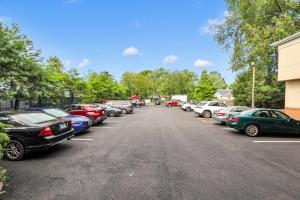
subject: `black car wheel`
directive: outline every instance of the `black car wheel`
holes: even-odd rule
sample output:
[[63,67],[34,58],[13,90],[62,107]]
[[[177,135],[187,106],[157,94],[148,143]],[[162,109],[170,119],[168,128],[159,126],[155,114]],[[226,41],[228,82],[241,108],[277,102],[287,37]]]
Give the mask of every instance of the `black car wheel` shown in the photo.
[[204,111],[202,115],[204,118],[211,118],[212,115],[210,111]]
[[116,116],[116,112],[114,111],[110,111],[109,113],[109,117],[115,117]]
[[191,110],[190,106],[189,108],[188,106],[185,110],[188,112],[192,111]]
[[257,125],[254,124],[250,124],[246,126],[245,131],[244,129],[245,134],[251,137],[255,137],[259,135],[259,129]]
[[93,118],[90,116],[88,117],[90,122],[91,126],[95,124],[93,123],[95,123]]
[[128,112],[127,111],[126,109],[122,109],[121,111],[123,116],[124,115]]
[[9,160],[13,161],[17,161],[22,159],[24,156],[24,149],[23,145],[19,142],[15,140],[10,140],[10,141],[7,145],[4,153],[6,158]]

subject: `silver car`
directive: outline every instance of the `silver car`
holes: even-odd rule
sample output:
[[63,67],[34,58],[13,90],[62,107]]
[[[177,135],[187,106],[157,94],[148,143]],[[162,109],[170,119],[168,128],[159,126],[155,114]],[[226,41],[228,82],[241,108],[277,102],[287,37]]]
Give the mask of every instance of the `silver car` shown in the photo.
[[226,124],[228,121],[228,116],[231,115],[235,115],[240,113],[241,112],[251,109],[250,107],[242,106],[230,106],[232,107],[228,107],[218,110],[214,111],[212,118],[217,121],[223,123],[221,124]]
[[124,116],[124,114],[133,113],[133,107],[131,103],[129,101],[125,100],[111,100],[106,103],[105,104],[115,108],[119,108]]

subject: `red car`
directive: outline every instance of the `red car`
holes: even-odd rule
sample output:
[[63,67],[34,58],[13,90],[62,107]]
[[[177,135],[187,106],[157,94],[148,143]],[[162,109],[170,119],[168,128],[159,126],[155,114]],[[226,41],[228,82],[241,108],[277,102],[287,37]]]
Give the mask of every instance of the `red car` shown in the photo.
[[166,105],[169,107],[174,106],[178,106],[179,105],[179,101],[177,100],[172,100],[167,102],[166,101]]
[[92,104],[73,104],[71,105],[66,107],[65,110],[67,112],[71,114],[72,115],[79,115],[84,116],[89,118],[91,122],[91,124],[95,124],[103,122],[107,117],[107,114],[104,109],[101,109],[96,107]]

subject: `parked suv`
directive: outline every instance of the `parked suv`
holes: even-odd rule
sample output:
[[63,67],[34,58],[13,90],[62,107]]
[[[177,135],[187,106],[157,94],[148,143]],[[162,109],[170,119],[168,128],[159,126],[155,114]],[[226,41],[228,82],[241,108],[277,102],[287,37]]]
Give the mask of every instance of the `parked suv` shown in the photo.
[[205,118],[211,118],[214,111],[216,111],[226,107],[228,107],[229,106],[221,102],[217,101],[208,101],[206,102],[201,102],[195,107],[194,111],[196,114]]
[[198,103],[196,102],[186,102],[182,104],[181,107],[184,111],[188,111],[189,112],[195,109],[195,108]]
[[96,105],[90,104],[73,104],[71,105],[66,107],[65,110],[67,112],[71,114],[72,115],[79,115],[87,117],[91,120],[91,124],[94,124],[101,123],[107,118],[107,114],[106,114],[104,109],[100,109],[95,106]]
[[125,100],[111,100],[105,103],[105,104],[109,105],[109,106],[121,109],[122,114],[134,113],[133,112],[133,107],[131,103],[129,101]]

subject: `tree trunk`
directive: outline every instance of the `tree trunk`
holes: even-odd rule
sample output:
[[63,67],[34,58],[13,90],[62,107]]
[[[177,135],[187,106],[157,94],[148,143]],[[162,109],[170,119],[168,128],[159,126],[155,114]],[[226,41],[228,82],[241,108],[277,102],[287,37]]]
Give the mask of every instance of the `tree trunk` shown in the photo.
[[38,107],[42,107],[42,98],[40,97],[38,97]]
[[17,98],[15,98],[14,106],[14,110],[19,110],[19,108],[20,100]]
[[72,91],[70,91],[70,99],[72,105],[74,102],[74,95]]

